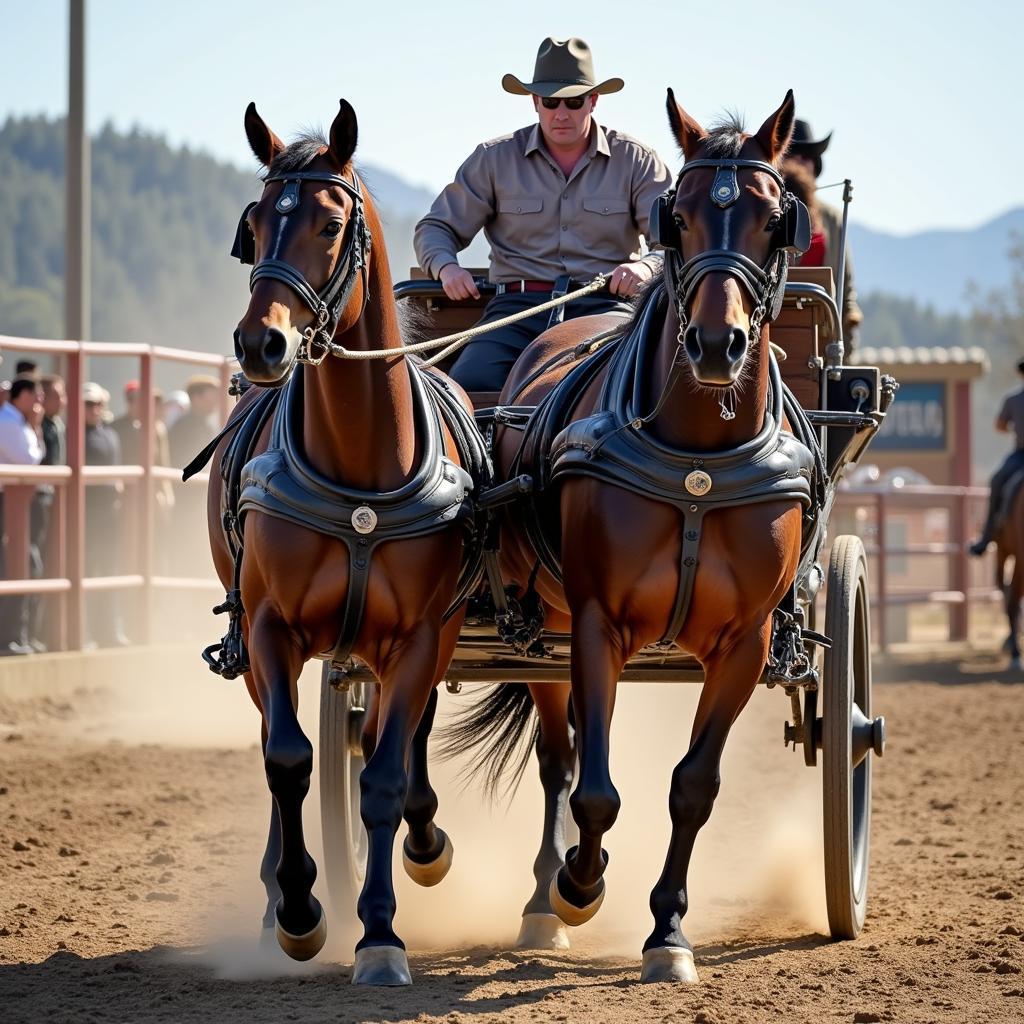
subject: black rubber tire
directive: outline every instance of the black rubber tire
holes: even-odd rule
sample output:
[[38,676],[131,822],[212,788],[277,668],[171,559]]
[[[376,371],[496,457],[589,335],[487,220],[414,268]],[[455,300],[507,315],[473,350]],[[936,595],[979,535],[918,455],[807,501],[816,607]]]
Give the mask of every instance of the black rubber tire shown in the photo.
[[359,741],[368,693],[366,684],[353,683],[347,691],[339,691],[327,683],[329,665],[325,661],[321,678],[319,748],[320,803],[325,875],[333,918],[340,924],[357,925],[356,906],[365,875],[367,852],[367,841],[359,810],[359,779],[364,763]]
[[833,939],[855,939],[864,925],[867,902],[871,798],[871,752],[854,768],[853,760],[852,712],[855,702],[866,717],[871,719],[871,674],[870,623],[866,557],[860,538],[843,534],[833,543],[827,579],[825,629],[833,644],[824,657],[821,730],[823,785],[824,858],[828,920]]

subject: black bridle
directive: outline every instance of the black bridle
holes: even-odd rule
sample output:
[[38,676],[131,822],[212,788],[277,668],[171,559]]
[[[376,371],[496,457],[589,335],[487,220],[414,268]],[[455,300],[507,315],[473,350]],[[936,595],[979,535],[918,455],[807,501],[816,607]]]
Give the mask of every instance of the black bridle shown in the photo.
[[[326,283],[319,291],[289,262],[272,257],[255,262],[255,240],[247,217],[257,203],[249,203],[241,216],[231,254],[247,265],[253,265],[249,283],[251,292],[258,280],[271,279],[279,281],[291,288],[312,312],[315,321],[302,333],[304,341],[297,358],[301,361],[317,365],[331,352],[331,343],[341,315],[352,293],[359,274],[363,275],[363,308],[368,300],[366,275],[372,238],[365,216],[363,192],[355,175],[351,182],[339,175],[314,171],[290,171],[267,176],[264,183],[283,182],[284,187],[274,207],[283,218],[291,214],[300,206],[302,183],[317,182],[341,187],[353,199],[353,210],[343,251]],[[315,347],[322,349],[319,355],[313,351]]]
[[[724,272],[734,276],[744,287],[755,304],[751,316],[751,340],[757,342],[762,322],[775,320],[781,310],[790,254],[803,254],[810,246],[810,219],[806,206],[787,189],[784,178],[775,167],[763,161],[740,159],[700,159],[685,163],[673,188],[657,199],[652,224],[657,216],[660,230],[654,246],[665,250],[664,269],[666,286],[670,294],[675,295],[681,338],[688,322],[688,311],[700,282],[710,272]],[[738,169],[749,168],[768,174],[780,187],[781,221],[773,236],[771,251],[763,267],[733,249],[706,250],[685,261],[682,254],[682,238],[678,226],[670,219],[681,181],[687,173],[702,168],[713,168],[717,171],[710,191],[711,201],[722,210],[727,209],[739,199],[741,192],[737,179]]]

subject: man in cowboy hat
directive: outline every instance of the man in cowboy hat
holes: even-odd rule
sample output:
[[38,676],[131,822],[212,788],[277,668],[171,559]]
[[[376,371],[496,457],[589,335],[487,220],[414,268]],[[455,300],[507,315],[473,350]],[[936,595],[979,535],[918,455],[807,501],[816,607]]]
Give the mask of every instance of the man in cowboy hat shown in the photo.
[[538,122],[479,145],[415,227],[415,252],[423,269],[441,282],[447,296],[455,301],[480,297],[472,276],[458,264],[457,255],[482,228],[491,247],[490,281],[497,285],[497,294],[487,305],[481,323],[493,322],[579,288],[599,273],[609,275],[608,289],[477,337],[461,351],[450,372],[467,390],[498,391],[524,347],[553,321],[592,314],[631,311],[629,300],[661,266],[661,255],[640,255],[639,236],[646,233],[653,200],[671,184],[670,173],[653,150],[626,135],[598,124],[592,115],[600,95],[621,91],[624,83],[617,77],[598,82],[588,44],[577,38],[560,41],[548,37],[539,48],[532,82],[525,83],[509,73],[501,81],[506,92],[531,96]]
[[[796,119],[787,157],[803,165],[818,178],[822,171],[822,157],[831,140],[831,133],[821,139],[815,140],[808,121]],[[843,307],[842,314],[845,345],[847,357],[858,344],[860,324],[864,318],[857,301],[850,251],[847,244],[844,272]],[[840,243],[842,228],[842,211],[819,201],[818,211],[825,238],[825,250],[824,265],[831,267],[837,286],[839,281]]]

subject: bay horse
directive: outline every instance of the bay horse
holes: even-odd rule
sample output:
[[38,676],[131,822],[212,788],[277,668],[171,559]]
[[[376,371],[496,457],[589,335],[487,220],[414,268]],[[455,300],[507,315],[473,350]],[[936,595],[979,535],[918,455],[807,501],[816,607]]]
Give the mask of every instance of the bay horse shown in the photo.
[[[692,949],[681,928],[687,905],[687,874],[692,848],[718,794],[720,758],[731,726],[752,694],[768,660],[774,611],[793,586],[801,551],[803,508],[808,507],[809,451],[783,491],[708,510],[700,521],[696,496],[720,486],[715,466],[735,455],[740,473],[754,466],[756,444],[772,422],[781,425],[780,384],[762,321],[771,320],[785,280],[784,250],[798,251],[793,230],[809,243],[809,227],[786,228],[797,209],[777,170],[790,139],[795,114],[792,92],[753,135],[734,122],[706,131],[678,105],[669,89],[666,112],[685,161],[674,189],[651,217],[662,237],[677,232],[666,253],[667,283],[647,290],[632,330],[647,329],[646,357],[620,369],[620,386],[633,391],[624,417],[615,419],[614,355],[590,375],[570,356],[575,347],[615,325],[608,317],[579,318],[544,333],[520,356],[502,393],[500,405],[537,407],[532,423],[572,373],[581,373],[579,387],[552,431],[569,424],[554,440],[541,438],[531,460],[529,445],[542,428],[502,429],[496,442],[500,476],[533,473],[535,501],[550,514],[562,572],[542,557],[529,516],[506,517],[502,535],[502,574],[520,598],[534,586],[544,606],[546,628],[571,634],[571,689],[563,684],[530,684],[528,693],[540,716],[536,742],[546,802],[544,838],[535,868],[537,886],[524,915],[524,925],[549,923],[538,944],[565,945],[552,914],[570,926],[588,921],[602,904],[607,857],[601,839],[616,821],[620,800],[609,771],[609,736],[618,679],[629,657],[653,644],[671,644],[697,657],[706,675],[687,750],[672,774],[669,807],[673,833],[663,869],[650,897],[654,926],[643,947],[642,981],[697,981]],[[494,780],[530,721],[525,689],[507,684],[491,692],[462,719],[450,745],[490,744],[481,764]],[[566,855],[559,819],[571,786],[576,752],[580,776],[568,802],[581,836]],[[671,481],[637,485],[639,470],[654,481],[662,465],[685,466]],[[554,463],[553,478],[537,497],[537,479]],[[630,463],[630,451],[643,453],[646,464]]]
[[[1008,619],[1009,633],[1004,648],[1010,656],[1009,669],[1018,673],[1022,667],[1020,641],[1021,604],[1024,599],[1024,483],[1017,479],[1011,479],[1007,486],[1008,491],[1012,490],[1006,503],[1006,513],[998,523],[995,532],[996,549],[995,570],[996,585],[1004,595],[1004,605]],[[1007,565],[1012,557],[1013,567],[1007,579]]]
[[[306,661],[342,645],[368,666],[380,682],[361,737],[366,763],[360,778],[361,815],[368,839],[368,861],[357,912],[364,928],[356,951],[352,982],[392,986],[411,982],[404,946],[394,931],[393,843],[403,814],[410,830],[403,846],[405,868],[420,885],[438,883],[452,863],[452,842],[432,821],[438,802],[425,774],[425,756],[409,756],[413,743],[425,744],[436,702],[436,686],[448,665],[460,630],[461,611],[445,617],[455,599],[467,530],[459,521],[466,474],[448,423],[424,406],[422,375],[403,355],[366,362],[334,357],[338,345],[349,351],[398,348],[402,339],[380,220],[352,165],[358,131],[355,110],[343,99],[327,138],[311,132],[286,147],[250,104],[244,118],[250,149],[266,170],[262,197],[244,212],[234,254],[253,264],[250,300],[234,334],[235,352],[251,387],[232,412],[237,420],[278,386],[286,389],[241,478],[240,558],[237,575],[230,530],[224,529],[224,481],[211,473],[207,522],[216,569],[226,589],[241,592],[241,630],[250,664],[244,682],[262,717],[262,749],[273,809],[261,875],[267,894],[264,934],[273,926],[280,946],[296,960],[314,957],[326,939],[326,915],[311,890],[317,871],[303,838],[301,806],[310,784],[313,748],[297,721],[297,679]],[[281,514],[287,485],[357,503],[349,522],[315,528],[325,508],[310,516]],[[422,502],[448,492],[448,502],[423,529],[387,532],[389,518],[410,509],[406,491],[425,474],[437,487]],[[286,434],[294,451],[285,459],[274,448]],[[469,402],[457,388],[445,386],[471,417]],[[290,479],[288,468],[297,458],[304,468]]]

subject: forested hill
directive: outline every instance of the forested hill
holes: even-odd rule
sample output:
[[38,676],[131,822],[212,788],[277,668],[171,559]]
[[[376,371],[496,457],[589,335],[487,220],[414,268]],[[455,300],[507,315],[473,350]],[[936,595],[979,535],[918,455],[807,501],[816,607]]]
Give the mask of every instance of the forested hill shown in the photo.
[[[228,257],[240,212],[260,191],[256,176],[187,149],[173,149],[159,137],[138,130],[125,134],[106,127],[92,142],[92,338],[113,341],[150,343],[228,353],[232,329],[247,298],[247,270]],[[0,334],[58,339],[63,333],[64,190],[64,122],[34,117],[8,120],[0,131]],[[385,202],[381,208],[392,267],[404,278],[412,259],[411,236],[415,215],[408,211],[408,185],[398,212],[392,215]],[[385,193],[390,176],[371,167],[365,169],[370,185]],[[423,208],[431,197],[423,193]]]

